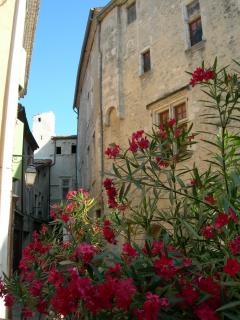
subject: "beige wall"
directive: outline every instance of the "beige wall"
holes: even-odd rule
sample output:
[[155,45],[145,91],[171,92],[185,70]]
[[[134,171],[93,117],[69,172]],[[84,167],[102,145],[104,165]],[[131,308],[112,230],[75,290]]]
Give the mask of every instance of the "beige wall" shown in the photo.
[[[147,109],[147,105],[170,94],[189,84],[189,75],[184,71],[192,71],[204,60],[211,65],[217,55],[222,66],[231,63],[232,59],[240,60],[240,4],[238,0],[200,0],[204,41],[191,48],[188,47],[188,37],[184,14],[184,7],[191,1],[177,0],[137,0],[137,20],[127,26],[127,8],[129,1],[120,7],[116,7],[101,21],[101,31],[100,46],[102,53],[102,92],[104,131],[104,150],[111,141],[121,145],[126,145],[131,133],[139,129],[150,130],[153,123],[153,113],[158,103]],[[99,121],[101,120],[99,110],[100,103],[99,94],[99,69],[98,32],[96,32],[82,88],[79,113],[79,167],[80,185],[91,189],[94,196],[101,192],[100,179],[93,184],[86,183],[87,176],[89,171],[94,172],[99,177],[101,159],[100,154],[101,149],[97,139],[96,157],[92,162],[88,155],[87,149],[90,145],[90,137],[94,131],[97,138],[101,136]],[[202,111],[201,103],[197,102],[201,95],[200,90],[190,88],[178,93],[187,99],[188,119],[194,122],[194,130],[207,128],[199,125],[199,116]],[[152,70],[145,74],[141,74],[141,52],[150,47],[151,54]],[[195,147],[194,160],[198,161],[200,157],[205,155],[201,147]],[[111,167],[111,161],[105,160],[104,170],[108,171]],[[86,96],[91,89],[92,102],[88,103]],[[83,165],[88,162],[88,167]]]
[[0,6],[0,40],[1,38],[0,53],[1,68],[0,77],[0,124],[2,120],[3,105],[4,101],[4,96],[6,80],[8,63],[10,48],[12,32],[13,20],[15,5],[16,0],[10,0],[12,1],[7,1],[1,5]]

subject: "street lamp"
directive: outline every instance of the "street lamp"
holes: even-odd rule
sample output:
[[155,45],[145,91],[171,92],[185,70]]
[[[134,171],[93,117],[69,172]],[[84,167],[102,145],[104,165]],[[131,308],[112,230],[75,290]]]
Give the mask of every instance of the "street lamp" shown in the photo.
[[27,168],[25,172],[25,182],[27,187],[32,187],[34,185],[37,174],[37,171],[34,165],[32,164],[30,164]]
[[37,171],[33,163],[33,156],[31,155],[13,155],[13,158],[18,157],[24,158],[28,158],[30,159],[30,163],[26,169],[24,174],[25,178],[25,183],[28,188],[29,188],[33,187],[37,175]]

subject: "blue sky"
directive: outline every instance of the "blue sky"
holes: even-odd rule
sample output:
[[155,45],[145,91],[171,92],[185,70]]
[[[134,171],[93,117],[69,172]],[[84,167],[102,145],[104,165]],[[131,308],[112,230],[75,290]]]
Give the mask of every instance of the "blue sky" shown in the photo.
[[20,101],[25,107],[30,127],[32,127],[32,117],[40,112],[54,111],[56,119],[56,135],[76,134],[77,124],[76,115],[72,109],[76,77],[80,54],[88,16],[90,8],[102,6],[106,5],[110,1],[106,0],[41,0],[40,12],[35,37],[28,87],[28,91],[26,97]]

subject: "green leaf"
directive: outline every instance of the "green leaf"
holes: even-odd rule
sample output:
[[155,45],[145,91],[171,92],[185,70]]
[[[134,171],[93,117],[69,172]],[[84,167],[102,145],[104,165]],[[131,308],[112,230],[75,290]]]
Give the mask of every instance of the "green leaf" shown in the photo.
[[188,222],[184,220],[180,219],[178,220],[182,223],[181,224],[185,225],[185,226],[195,238],[199,240],[203,240],[203,237],[199,236],[198,234]]
[[229,309],[234,308],[237,306],[240,306],[240,301],[234,301],[229,303],[224,305],[216,310],[217,311],[221,311]]

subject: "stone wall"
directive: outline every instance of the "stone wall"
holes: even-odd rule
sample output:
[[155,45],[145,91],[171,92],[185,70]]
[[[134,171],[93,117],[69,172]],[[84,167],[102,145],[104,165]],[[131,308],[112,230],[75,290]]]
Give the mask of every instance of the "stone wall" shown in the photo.
[[[126,146],[131,133],[139,129],[149,131],[154,123],[154,113],[157,109],[159,102],[171,101],[171,97],[178,92],[184,97],[187,104],[187,120],[194,123],[194,131],[209,129],[204,125],[200,125],[199,116],[202,112],[202,105],[197,101],[203,96],[198,88],[193,90],[188,86],[189,76],[185,71],[192,71],[204,61],[210,66],[217,55],[221,66],[229,64],[233,59],[240,60],[240,5],[238,0],[200,0],[200,5],[203,34],[203,40],[194,46],[189,46],[188,26],[186,20],[186,6],[193,1],[167,0],[136,0],[137,19],[131,24],[127,24],[127,8],[133,1],[128,1],[120,6],[116,6],[104,17],[96,31],[81,92],[79,112],[79,120],[78,141],[80,154],[78,164],[80,185],[91,190],[94,196],[101,194],[100,176],[101,152],[100,142],[102,136],[105,150],[111,141],[122,146]],[[142,72],[141,59],[141,53],[150,48],[151,60],[151,70],[145,73]],[[206,151],[199,145],[194,150],[193,162],[206,157]],[[104,160],[104,172],[111,171],[111,161]],[[91,154],[91,138],[95,134],[95,151]],[[92,98],[90,104],[87,100],[88,92],[91,92]],[[101,104],[101,92],[103,115],[101,120],[100,108]],[[101,130],[100,121],[103,121],[103,136]],[[95,181],[90,177],[94,171]],[[102,69],[102,82],[99,74]],[[102,53],[102,64],[100,59]]]

